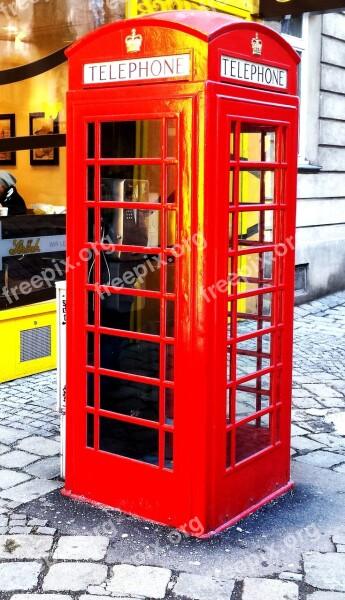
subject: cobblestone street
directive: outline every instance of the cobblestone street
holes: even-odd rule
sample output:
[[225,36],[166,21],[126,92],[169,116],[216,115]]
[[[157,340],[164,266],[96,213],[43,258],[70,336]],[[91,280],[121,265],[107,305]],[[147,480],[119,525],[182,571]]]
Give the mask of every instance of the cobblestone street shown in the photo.
[[166,528],[125,515],[117,511],[70,500],[61,495],[60,464],[59,415],[55,412],[56,396],[56,371],[0,384],[0,600],[33,600],[44,594],[45,600],[95,600],[105,596],[127,599],[226,600],[345,600],[345,291],[295,308],[294,395],[292,438],[292,477],[295,483],[293,492],[279,498],[225,532],[208,540],[192,538]]

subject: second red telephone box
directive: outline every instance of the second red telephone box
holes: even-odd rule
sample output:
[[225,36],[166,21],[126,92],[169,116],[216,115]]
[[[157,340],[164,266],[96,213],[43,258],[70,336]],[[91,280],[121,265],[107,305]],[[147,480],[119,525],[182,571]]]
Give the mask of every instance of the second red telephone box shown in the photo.
[[207,536],[229,526],[290,488],[290,423],[298,104],[296,89],[298,56],[278,34],[262,25],[214,13],[176,11],[113,23],[86,36],[68,50],[70,81],[68,96],[68,221],[67,250],[69,261],[67,280],[67,442],[65,494],[119,508],[142,517]]

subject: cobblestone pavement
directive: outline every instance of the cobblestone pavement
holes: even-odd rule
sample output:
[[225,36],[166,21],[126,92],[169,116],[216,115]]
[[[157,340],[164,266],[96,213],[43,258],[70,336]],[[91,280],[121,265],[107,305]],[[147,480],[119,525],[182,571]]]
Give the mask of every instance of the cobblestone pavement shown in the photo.
[[0,600],[33,599],[43,595],[46,600],[100,600],[105,596],[127,599],[226,600],[345,600],[345,318],[345,291],[295,308],[294,404],[292,433],[293,477],[296,484],[294,492],[278,499],[222,534],[209,540],[198,540],[115,511],[69,500],[61,495],[62,482],[59,478],[59,416],[55,413],[56,373],[52,371],[0,385]]

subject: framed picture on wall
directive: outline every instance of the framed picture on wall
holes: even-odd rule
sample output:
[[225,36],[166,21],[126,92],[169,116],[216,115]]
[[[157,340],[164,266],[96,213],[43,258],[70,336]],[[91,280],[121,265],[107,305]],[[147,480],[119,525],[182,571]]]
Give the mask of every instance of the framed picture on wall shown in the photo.
[[[53,134],[54,133],[59,133],[59,127],[58,118],[54,119],[51,117],[46,117],[44,112],[29,113],[29,125],[30,135],[40,136]],[[49,166],[59,164],[59,148],[49,147],[45,147],[41,148],[37,148],[30,150],[30,165]]]
[[[0,140],[11,137],[15,137],[15,114],[0,114]],[[0,152],[0,165],[16,165],[16,152],[12,151],[8,151],[4,152]]]

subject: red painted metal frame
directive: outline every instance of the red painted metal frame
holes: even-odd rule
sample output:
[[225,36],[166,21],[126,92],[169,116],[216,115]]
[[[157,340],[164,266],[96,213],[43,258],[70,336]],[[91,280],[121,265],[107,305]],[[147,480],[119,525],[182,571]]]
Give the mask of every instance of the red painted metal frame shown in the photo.
[[[67,252],[70,267],[67,271],[68,316],[67,379],[67,451],[65,495],[107,505],[205,537],[219,532],[291,488],[290,473],[290,448],[294,251],[297,157],[297,141],[296,54],[276,33],[260,25],[218,15],[179,11],[114,23],[85,37],[68,51],[70,63],[70,91],[68,95],[68,221]],[[86,167],[110,164],[125,164],[124,158],[105,160],[99,156],[98,123],[106,121],[165,119],[175,117],[178,121],[178,163],[177,243],[185,247],[177,258],[176,292],[170,296],[162,286],[159,292],[136,290],[133,295],[160,299],[163,324],[167,298],[175,302],[175,339],[168,338],[161,327],[160,336],[101,328],[98,292],[106,292],[109,286],[100,284],[99,258],[95,261],[96,284],[88,282],[88,264],[81,259],[84,251],[109,249],[96,234],[95,242],[87,241],[87,208],[95,208],[95,231],[100,231],[100,208],[119,208],[117,202],[87,201]],[[99,364],[99,347],[96,343],[94,365],[86,364],[86,333],[96,336],[103,333],[159,343],[164,366],[163,350],[167,342],[175,347],[175,382],[166,381],[163,367],[155,383],[161,391],[174,387],[174,425],[165,422],[162,394],[158,421],[150,421],[122,414],[102,411],[96,386],[94,406],[87,406],[86,374],[111,375],[130,381],[152,383],[148,377],[107,370]],[[124,58],[123,38],[134,26],[145,39],[144,50],[139,56],[155,56],[193,50],[192,81],[127,84],[106,84],[102,87],[83,86],[81,76],[83,63]],[[159,461],[156,466],[99,449],[99,420],[100,415],[120,422],[138,424],[159,432]],[[221,82],[218,57],[223,52],[288,69],[288,89],[281,91]],[[238,279],[208,300],[206,291],[229,278],[228,261],[233,260],[232,272],[237,270],[239,256],[248,257],[255,252],[276,252],[271,280],[257,291],[243,291]],[[239,140],[241,123],[275,129],[277,153],[272,162],[241,162],[239,141],[234,157],[230,156],[230,135],[233,127]],[[268,170],[276,172],[275,194],[273,203],[238,205],[239,170]],[[263,215],[266,210],[274,212],[274,239],[263,247],[262,239],[239,250],[235,240],[239,233],[238,215],[251,212]],[[270,327],[240,335],[237,331],[237,311],[243,320],[247,299],[271,292],[274,299]],[[270,415],[269,444],[241,461],[236,461],[235,433],[240,430],[247,436],[253,420],[259,430],[266,414]],[[227,406],[228,389],[246,391],[249,379],[257,379],[254,389],[258,410],[236,421],[235,404]],[[173,469],[164,468],[164,431],[174,434]],[[257,370],[236,380],[236,366],[240,356],[256,360]],[[87,159],[87,125],[95,122],[96,157]],[[260,408],[261,378],[270,372],[269,407]],[[263,41],[264,56],[256,60],[251,53],[251,38],[258,32]],[[86,292],[95,292],[95,324],[87,323]],[[160,159],[129,159],[130,164],[166,164],[163,141]],[[86,442],[86,414],[94,418],[94,444]],[[232,352],[230,366],[227,362],[228,350],[250,340],[257,348]],[[234,202],[229,205],[229,169],[235,172]],[[229,248],[229,213],[234,214],[234,245]],[[263,348],[261,334],[270,334],[272,341],[268,357]],[[235,318],[230,337],[228,333],[228,302]],[[151,208],[150,204],[121,204],[121,208]],[[267,318],[259,313],[255,323],[267,324]],[[154,205],[164,216],[171,207]],[[263,277],[262,262],[258,268],[258,286]],[[125,249],[144,253],[144,248],[130,246]],[[134,291],[114,289],[110,291],[126,295]],[[193,243],[197,234],[205,243]],[[281,256],[279,249],[290,240]],[[263,368],[262,357],[271,362]],[[281,431],[276,439],[277,419]],[[227,451],[226,439],[232,438]],[[100,183],[96,174],[96,190]]]

